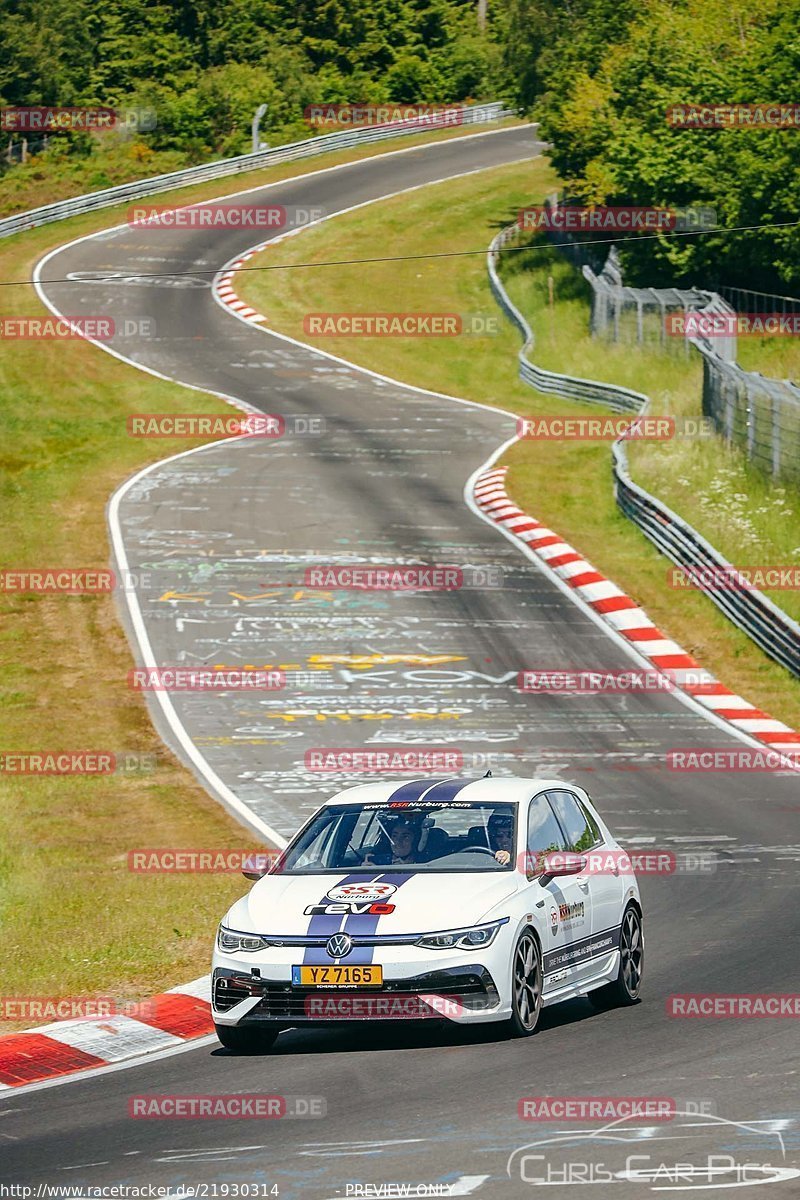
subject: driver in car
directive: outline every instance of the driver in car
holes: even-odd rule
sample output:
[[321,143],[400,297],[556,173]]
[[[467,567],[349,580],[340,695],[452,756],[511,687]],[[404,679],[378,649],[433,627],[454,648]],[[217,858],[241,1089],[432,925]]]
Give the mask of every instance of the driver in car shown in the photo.
[[418,830],[416,825],[402,817],[397,819],[388,831],[390,846],[388,852],[370,851],[365,856],[363,862],[368,865],[411,865],[418,862],[417,856]]
[[513,850],[513,819],[508,813],[493,813],[488,819],[488,835],[490,847],[494,853],[494,857],[499,864],[504,866],[510,863]]

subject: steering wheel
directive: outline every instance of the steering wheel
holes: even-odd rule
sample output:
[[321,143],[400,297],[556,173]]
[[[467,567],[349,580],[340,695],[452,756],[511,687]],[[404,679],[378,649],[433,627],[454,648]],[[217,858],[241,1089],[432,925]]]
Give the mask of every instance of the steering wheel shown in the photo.
[[352,842],[348,841],[346,849],[352,853],[359,865],[363,865],[366,858],[371,852],[369,849],[361,851],[357,849],[353,846]]
[[468,846],[453,853],[465,853],[470,852],[474,853],[477,852],[487,854],[494,858],[494,851],[486,847],[475,845],[477,846]]
[[[365,864],[376,869],[387,866],[387,862],[376,861],[373,856],[374,856],[375,850],[367,850],[363,852],[354,851],[358,860],[360,866]],[[372,858],[371,862],[367,863],[367,858]]]

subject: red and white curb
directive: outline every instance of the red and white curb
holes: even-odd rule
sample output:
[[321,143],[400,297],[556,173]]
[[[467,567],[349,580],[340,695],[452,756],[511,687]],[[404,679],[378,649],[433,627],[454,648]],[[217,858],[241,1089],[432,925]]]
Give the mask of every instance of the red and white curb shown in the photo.
[[[477,477],[473,490],[475,502],[483,514],[527,545],[546,566],[571,588],[610,626],[692,698],[715,715],[778,753],[800,754],[800,733],[755,707],[748,701],[727,688],[681,647],[658,629],[642,608],[557,534],[524,512],[512,502],[505,489],[506,466],[487,470]],[[796,765],[787,757],[786,766]]]
[[108,1066],[149,1053],[171,1049],[214,1032],[210,1000],[210,976],[205,976],[160,994],[132,1009],[137,1015],[113,1015],[108,1017],[70,1019],[0,1037],[0,1091]]
[[230,282],[238,270],[252,257],[265,249],[268,244],[265,241],[263,245],[255,246],[245,254],[229,263],[213,283],[213,287],[219,299],[239,316],[251,321],[257,326],[261,320],[266,320],[262,313],[256,311],[237,296]]
[[212,286],[213,293],[219,301],[233,311],[239,318],[257,325],[268,322],[268,318],[240,299],[233,286],[233,280],[237,271],[244,267],[247,262],[270,247],[278,245],[288,238],[296,235],[312,226],[321,223],[321,219],[287,230],[273,238],[252,247],[246,252],[227,263],[213,281]]
[[256,254],[264,250],[269,243],[262,243],[228,264],[221,274],[214,280],[213,288],[220,301],[234,311],[239,316],[255,323],[265,322],[267,318],[241,300],[236,293],[232,285],[232,281],[237,270],[244,266],[246,262]]

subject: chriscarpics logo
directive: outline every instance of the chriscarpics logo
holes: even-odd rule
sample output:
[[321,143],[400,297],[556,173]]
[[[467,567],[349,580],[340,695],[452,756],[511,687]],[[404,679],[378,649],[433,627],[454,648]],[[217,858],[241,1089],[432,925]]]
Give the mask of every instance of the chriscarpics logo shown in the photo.
[[337,885],[329,890],[323,903],[307,906],[304,910],[305,915],[351,914],[388,915],[395,910],[394,904],[385,902],[396,890],[395,885],[378,882],[368,882]]
[[[607,1110],[626,1114],[595,1129],[583,1128],[557,1133],[542,1131],[542,1136],[514,1150],[506,1163],[509,1178],[532,1187],[558,1186],[558,1196],[567,1195],[564,1188],[575,1187],[579,1196],[587,1184],[605,1184],[603,1195],[609,1194],[611,1186],[620,1200],[638,1200],[645,1195],[680,1192],[696,1193],[794,1181],[800,1177],[795,1153],[791,1164],[780,1128],[784,1121],[761,1121],[752,1125],[731,1121],[698,1109],[697,1103],[685,1102],[678,1108],[674,1099],[663,1097],[551,1097],[538,1099],[548,1105],[546,1119],[591,1121]],[[642,1106],[646,1106],[645,1122],[669,1120],[668,1135],[651,1137],[643,1126]],[[570,1113],[569,1107],[576,1098],[584,1109]],[[519,1113],[529,1120],[535,1111],[535,1107]],[[797,1194],[795,1183],[793,1192],[781,1188],[779,1195]]]

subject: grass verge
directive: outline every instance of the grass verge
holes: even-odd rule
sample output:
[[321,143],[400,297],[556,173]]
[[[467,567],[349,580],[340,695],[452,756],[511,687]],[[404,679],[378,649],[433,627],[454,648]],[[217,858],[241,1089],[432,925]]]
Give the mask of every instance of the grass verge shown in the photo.
[[[110,597],[26,595],[0,591],[0,642],[7,669],[0,693],[0,751],[99,749],[157,755],[157,768],[144,774],[52,777],[12,775],[0,768],[0,919],[4,936],[4,996],[112,996],[136,1000],[206,971],[216,920],[246,885],[237,875],[138,875],[127,871],[127,851],[142,847],[250,848],[254,841],[166,750],[152,727],[143,699],[125,686],[132,655]],[[5,515],[1,568],[102,567],[109,561],[104,505],[120,482],[156,457],[166,457],[200,442],[175,439],[155,446],[126,436],[125,417],[132,412],[231,412],[222,402],[134,370],[86,342],[0,341],[0,388],[2,392],[0,490]],[[0,242],[0,281],[24,285],[35,262],[49,249],[82,234],[121,222],[123,206],[47,226]],[[216,196],[398,148],[392,143],[246,174],[169,194],[169,202]],[[2,316],[34,316],[44,312],[31,286],[0,287]],[[449,132],[406,139],[403,146],[464,134]],[[17,1026],[0,1023],[0,1034]]]
[[746,371],[756,371],[768,377],[776,379],[788,379],[800,384],[800,338],[784,336],[770,338],[740,337],[737,342],[737,362]]
[[[369,311],[498,312],[487,283],[484,254],[463,254],[485,248],[496,229],[510,223],[521,204],[538,202],[558,184],[544,159],[435,185],[337,218],[267,251],[268,259],[252,259],[248,266],[305,264],[304,269],[245,274],[238,278],[239,294],[267,317],[270,327],[403,381],[533,415],[586,413],[588,407],[537,394],[517,379],[518,334],[507,321],[493,338],[312,338],[303,331],[306,313],[364,310],[363,296],[369,296]],[[736,691],[790,724],[800,724],[800,695],[795,681],[754,646],[700,592],[676,591],[667,585],[667,562],[617,510],[612,494],[608,443],[527,442],[517,444],[509,453],[510,487],[517,502],[581,549],[595,565],[644,605],[655,622]],[[629,347],[610,347],[588,339],[581,279],[567,265],[554,258],[537,281],[512,268],[510,286],[519,303],[531,312],[538,331],[536,358],[543,366],[627,385],[649,393],[672,412],[682,412],[699,389],[699,364],[661,353],[655,379],[652,358]],[[313,264],[350,257],[355,244],[367,258],[374,247],[391,246],[392,256],[461,252],[460,257],[392,263],[391,273],[378,263],[315,270]],[[542,323],[542,309],[548,307],[547,274],[553,274],[557,300],[548,325]],[[658,481],[643,479],[638,458],[634,465],[637,478],[659,491]],[[656,454],[663,442],[645,447]]]

